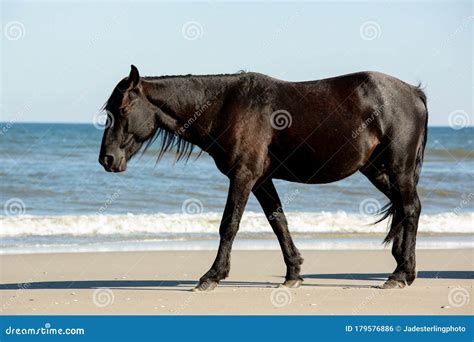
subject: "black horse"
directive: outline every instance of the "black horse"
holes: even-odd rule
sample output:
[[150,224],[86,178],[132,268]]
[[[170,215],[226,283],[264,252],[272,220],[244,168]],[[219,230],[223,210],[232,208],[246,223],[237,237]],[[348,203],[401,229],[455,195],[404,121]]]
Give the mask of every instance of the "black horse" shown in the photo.
[[213,157],[218,169],[230,179],[227,201],[219,229],[220,243],[216,259],[208,272],[202,276],[195,290],[211,290],[230,273],[230,250],[249,196],[252,191],[261,205],[280,244],[287,268],[286,279],[283,286],[298,287],[302,282],[300,267],[303,261],[292,240],[277,192],[271,179],[275,178],[295,182],[316,184],[336,182],[360,170],[389,200],[389,204],[381,210],[382,219],[392,216],[390,229],[385,239],[386,244],[393,241],[392,253],[398,265],[382,288],[401,288],[411,284],[415,278],[415,248],[417,229],[421,206],[416,187],[419,178],[427,136],[427,114],[426,97],[420,87],[410,85],[390,76],[376,72],[361,72],[322,80],[301,82],[287,82],[256,73],[248,72],[227,75],[140,77],[137,68],[132,65],[130,75],[118,83],[104,107],[109,115],[101,146],[99,161],[108,172],[126,171],[127,161],[142,148],[146,148],[160,135],[162,143],[158,159],[168,150],[176,147],[178,159],[188,158],[195,145]]

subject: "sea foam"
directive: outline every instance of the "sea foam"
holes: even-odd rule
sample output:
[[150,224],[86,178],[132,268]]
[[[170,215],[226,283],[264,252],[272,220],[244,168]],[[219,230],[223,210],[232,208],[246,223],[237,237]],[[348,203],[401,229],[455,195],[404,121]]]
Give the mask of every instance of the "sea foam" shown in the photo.
[[[140,214],[106,215],[56,216],[42,216],[0,217],[0,238],[13,237],[17,238],[31,236],[76,236],[162,234],[170,235],[217,234],[222,213],[211,212],[198,214]],[[375,217],[343,212],[321,212],[317,213],[303,212],[289,212],[287,216],[291,232],[306,234],[332,233],[337,234],[355,234],[359,233],[384,234],[387,230],[387,221],[373,225]],[[438,214],[420,215],[419,232],[425,233],[448,234],[473,234],[474,213],[456,214],[451,212]],[[251,234],[271,233],[271,229],[265,216],[261,213],[247,212],[243,217],[240,228],[240,232]]]

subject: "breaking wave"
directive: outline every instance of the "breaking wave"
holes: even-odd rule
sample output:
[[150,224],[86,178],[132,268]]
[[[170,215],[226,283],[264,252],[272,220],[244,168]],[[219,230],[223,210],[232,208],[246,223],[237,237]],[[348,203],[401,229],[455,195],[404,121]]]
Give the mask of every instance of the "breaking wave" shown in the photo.
[[[107,215],[57,216],[44,216],[0,217],[0,238],[16,238],[32,236],[73,236],[78,237],[116,235],[122,236],[133,235],[157,235],[164,234],[168,236],[189,236],[203,234],[217,234],[222,213],[212,212],[197,214],[141,214]],[[387,222],[382,222],[372,226],[375,217],[343,212],[322,212],[318,213],[300,212],[289,212],[287,216],[291,233],[318,234],[322,233],[347,234],[367,233],[372,234],[385,234],[387,227]],[[474,213],[457,214],[453,213],[439,213],[420,216],[419,232],[439,234],[469,234],[473,232]],[[244,214],[239,232],[249,234],[260,234],[271,233],[271,229],[264,215],[259,213],[249,212]]]

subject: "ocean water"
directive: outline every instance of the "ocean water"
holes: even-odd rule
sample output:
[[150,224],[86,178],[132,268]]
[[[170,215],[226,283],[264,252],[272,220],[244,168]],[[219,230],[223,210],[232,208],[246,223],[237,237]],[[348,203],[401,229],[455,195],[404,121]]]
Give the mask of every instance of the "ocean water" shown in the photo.
[[[195,160],[197,153],[187,162],[174,163],[174,155],[168,154],[156,165],[157,146],[150,148],[146,154],[131,161],[126,172],[120,174],[106,173],[97,161],[103,131],[91,125],[2,123],[0,131],[0,202],[3,208],[0,214],[0,248],[2,253],[100,250],[197,249],[215,249],[218,243],[218,227],[227,194],[228,180],[216,168],[212,159],[205,154]],[[290,226],[299,246],[307,249],[362,248],[382,248],[380,243],[387,227],[387,222],[371,225],[376,220],[372,214],[386,202],[384,196],[374,188],[364,176],[358,173],[346,179],[328,185],[306,185],[275,180]],[[455,130],[448,127],[431,127],[419,187],[423,209],[419,230],[419,248],[461,248],[473,246],[474,192],[474,127]],[[248,203],[236,244],[239,249],[278,248],[278,244],[256,200],[252,197]]]

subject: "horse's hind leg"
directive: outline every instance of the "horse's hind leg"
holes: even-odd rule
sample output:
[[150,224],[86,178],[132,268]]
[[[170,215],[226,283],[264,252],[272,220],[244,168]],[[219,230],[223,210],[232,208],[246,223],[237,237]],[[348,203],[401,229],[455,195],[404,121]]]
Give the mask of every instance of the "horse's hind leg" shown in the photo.
[[277,192],[271,179],[267,179],[261,183],[257,183],[253,190],[252,190],[260,204],[273,230],[277,237],[283,253],[285,263],[287,267],[287,272],[283,286],[295,288],[300,286],[303,280],[300,276],[300,266],[303,261],[298,250],[294,244],[289,231],[287,221],[282,209],[281,203]]
[[389,279],[384,285],[384,288],[391,288],[397,286],[403,288],[404,284],[411,285],[416,277],[416,259],[415,254],[416,238],[419,218],[421,211],[421,205],[416,188],[416,183],[412,174],[400,176],[397,181],[398,195],[400,200],[394,220],[395,224],[399,224],[403,227],[393,240],[393,246],[394,256],[397,262],[397,267]]
[[[392,248],[392,253],[397,263],[396,269],[382,287],[385,288],[402,288],[412,283],[416,276],[415,248],[418,223],[421,210],[421,206],[416,189],[416,183],[413,167],[406,167],[413,164],[405,161],[406,155],[400,154],[400,160],[394,161],[392,158],[381,161],[382,157],[378,159],[373,159],[361,170],[375,186],[389,198],[391,205],[390,214],[393,215],[389,234],[386,239],[386,242],[393,241]],[[393,155],[393,151],[387,151],[387,154]]]
[[[383,169],[382,163],[378,160],[371,159],[360,171],[370,180],[372,184],[390,200],[391,210],[392,219],[391,223],[392,229],[401,223],[400,216],[400,210],[397,210],[397,195],[399,191],[396,188],[395,184],[391,183],[389,175],[386,170]],[[397,263],[397,267],[403,263],[402,255],[403,227],[400,227],[399,231],[393,239],[392,250],[392,254]],[[386,288],[400,288],[406,285],[403,283],[398,283],[395,281],[387,281],[383,287]]]

